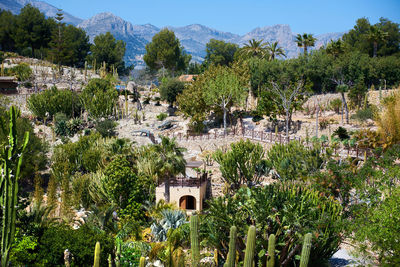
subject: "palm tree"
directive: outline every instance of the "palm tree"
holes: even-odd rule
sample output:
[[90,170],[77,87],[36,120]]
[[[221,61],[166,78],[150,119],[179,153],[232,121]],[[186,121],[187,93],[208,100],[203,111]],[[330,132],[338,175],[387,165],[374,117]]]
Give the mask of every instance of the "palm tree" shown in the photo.
[[241,55],[245,57],[246,58],[256,57],[260,58],[264,58],[267,56],[268,52],[265,46],[266,46],[266,44],[265,42],[264,44],[262,39],[258,41],[254,39],[248,41],[250,42],[246,44],[242,47],[241,51]]
[[373,44],[373,57],[377,57],[377,53],[378,43],[382,43],[385,42],[387,37],[388,37],[388,33],[383,31],[378,27],[376,25],[372,26],[371,26],[367,36],[368,40]]
[[328,54],[330,54],[335,58],[336,58],[341,54],[344,52],[344,42],[340,39],[339,39],[336,41],[331,40],[331,41],[327,46],[326,50]]
[[304,51],[304,54],[307,55],[307,48],[309,47],[313,47],[315,44],[316,38],[311,34],[304,33],[303,35],[299,34],[296,37],[296,42],[298,46],[299,47],[303,47]]
[[156,161],[157,171],[158,180],[164,181],[165,189],[164,195],[165,197],[165,201],[169,204],[170,196],[170,179],[178,174],[185,174],[186,162],[183,153],[187,149],[179,147],[174,138],[171,139],[165,136],[161,136],[161,143],[154,145],[154,151],[158,156]]
[[281,56],[286,57],[286,56],[285,52],[283,48],[278,46],[278,41],[276,41],[272,43],[268,42],[266,47],[268,52],[269,52],[269,59],[270,61],[274,60],[277,56]]

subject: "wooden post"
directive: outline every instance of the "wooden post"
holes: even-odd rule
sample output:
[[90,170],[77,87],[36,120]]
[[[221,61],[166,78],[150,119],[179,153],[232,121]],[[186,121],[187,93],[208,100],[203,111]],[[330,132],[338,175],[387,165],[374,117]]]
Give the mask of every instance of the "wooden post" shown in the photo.
[[254,139],[254,129],[252,129],[252,139]]

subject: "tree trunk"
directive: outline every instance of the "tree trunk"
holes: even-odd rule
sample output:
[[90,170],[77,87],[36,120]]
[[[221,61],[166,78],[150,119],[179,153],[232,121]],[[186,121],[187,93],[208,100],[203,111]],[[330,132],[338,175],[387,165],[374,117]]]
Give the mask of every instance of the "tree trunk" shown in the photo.
[[348,108],[346,100],[344,93],[344,92],[341,93],[342,97],[342,105],[343,103],[346,119],[346,123],[349,124],[349,115]]
[[227,123],[226,119],[227,115],[227,109],[225,108],[223,108],[223,118],[224,132],[225,136],[227,132]]
[[164,194],[165,202],[168,203],[170,202],[170,179],[169,181],[170,177],[168,175],[165,179],[164,183],[165,187],[165,189],[163,190],[165,190]]
[[286,110],[286,134],[287,142],[289,142],[289,110]]
[[304,53],[306,56],[308,52],[307,51],[307,47],[308,46],[304,45]]
[[319,105],[317,105],[316,118],[316,138],[318,138],[318,134],[319,120]]

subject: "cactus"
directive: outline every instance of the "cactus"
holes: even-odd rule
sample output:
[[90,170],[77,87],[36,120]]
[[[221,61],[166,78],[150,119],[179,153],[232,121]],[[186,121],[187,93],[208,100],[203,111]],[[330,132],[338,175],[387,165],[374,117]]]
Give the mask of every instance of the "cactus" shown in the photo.
[[120,267],[120,263],[121,249],[121,245],[122,247],[121,243],[117,243],[117,249],[115,259],[115,263],[116,267]]
[[95,248],[94,259],[94,265],[92,266],[96,267],[100,267],[100,242],[96,242]]
[[199,266],[200,254],[199,246],[198,231],[198,217],[197,215],[193,215],[190,220],[190,234],[191,244],[192,262],[192,266],[196,266],[195,267]]
[[9,113],[10,118],[9,123],[9,128],[8,145],[1,148],[1,180],[0,185],[1,191],[0,200],[0,204],[3,210],[1,244],[1,266],[5,267],[8,265],[9,253],[11,247],[14,240],[15,232],[16,211],[18,188],[18,180],[24,151],[29,140],[29,133],[25,132],[22,146],[18,148],[16,125],[16,120],[19,115],[19,111],[17,111],[16,107],[12,106]]
[[275,241],[276,239],[274,234],[272,234],[269,236],[268,243],[268,250],[267,263],[267,267],[274,267],[275,263]]
[[112,258],[111,254],[109,254],[108,259],[108,266],[111,267],[112,267]]
[[311,233],[307,233],[305,236],[302,249],[300,263],[300,267],[307,267],[308,265],[310,255],[311,247],[312,234]]
[[140,257],[140,260],[139,267],[145,267],[146,264],[145,257]]
[[84,70],[84,79],[86,82],[87,78],[87,61],[85,61]]
[[214,260],[215,266],[218,266],[218,249],[215,249],[214,252]]
[[229,246],[229,250],[226,263],[225,264],[226,267],[234,267],[235,265],[236,248],[236,244],[237,230],[236,226],[232,226],[230,229],[230,237]]
[[243,267],[252,267],[253,265],[254,256],[255,250],[255,244],[256,230],[255,226],[250,226],[249,230],[248,231],[246,246],[244,263]]

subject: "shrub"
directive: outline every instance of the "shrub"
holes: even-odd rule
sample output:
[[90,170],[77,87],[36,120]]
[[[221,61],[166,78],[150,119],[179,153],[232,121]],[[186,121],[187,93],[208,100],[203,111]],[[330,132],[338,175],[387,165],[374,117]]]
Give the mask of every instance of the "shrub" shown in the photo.
[[160,87],[160,95],[162,99],[166,101],[172,106],[176,100],[176,97],[183,92],[184,87],[184,83],[180,81],[177,79],[164,79]]
[[334,111],[338,114],[339,114],[342,106],[342,100],[339,98],[338,98],[331,100],[329,103],[329,105],[330,109]]
[[319,170],[323,167],[324,157],[317,146],[313,148],[307,148],[297,141],[293,141],[288,144],[275,144],[267,153],[267,160],[268,164],[273,170],[274,177],[283,180],[296,180],[302,177],[307,176]]
[[394,95],[384,100],[384,108],[383,110],[376,119],[376,122],[378,126],[378,133],[380,134],[381,138],[385,145],[384,148],[391,145],[400,143],[400,93],[398,90]]
[[[245,244],[245,235],[250,223],[256,226],[256,237],[255,266],[265,262],[268,243],[266,238],[271,234],[276,234],[276,249],[279,255],[277,266],[285,266],[281,264],[287,260],[287,266],[298,266],[298,259],[296,255],[299,255],[303,236],[309,232],[313,233],[313,239],[310,260],[314,266],[320,266],[332,256],[337,250],[341,241],[342,223],[342,208],[336,201],[320,196],[319,192],[299,185],[275,183],[264,187],[242,188],[233,196],[226,196],[215,198],[209,202],[209,208],[201,225],[201,233],[211,247],[216,248],[226,259],[230,227],[234,225],[238,228],[238,238],[237,247],[238,251],[243,251]],[[239,260],[243,258],[243,254],[239,254]]]
[[65,225],[57,225],[47,229],[44,233],[40,240],[38,260],[40,259],[39,263],[45,266],[64,266],[64,250],[67,249],[71,252],[74,258],[73,262],[75,266],[93,266],[93,260],[94,250],[96,242],[100,242],[101,246],[101,252],[100,261],[102,266],[106,266],[108,257],[109,254],[113,254],[114,244],[113,238],[104,232],[99,232],[84,225],[75,230]]
[[29,109],[34,115],[40,119],[43,119],[47,117],[52,117],[58,113],[64,113],[68,118],[72,118],[80,115],[80,113],[82,110],[82,106],[81,101],[79,97],[76,93],[69,90],[58,90],[55,86],[50,89],[44,91],[40,93],[31,95],[27,102],[27,105]]
[[333,132],[332,137],[338,136],[337,137],[342,141],[350,138],[350,136],[346,128],[344,128],[340,126]]
[[21,63],[16,66],[10,69],[11,74],[15,75],[17,77],[18,81],[26,81],[30,79],[32,75],[32,70],[28,64],[26,63]]
[[101,79],[92,79],[89,83],[84,89],[82,93],[82,97],[85,108],[89,113],[92,117],[96,118],[107,117],[113,114],[113,111],[118,99],[118,92],[109,81]]
[[[48,145],[43,139],[38,137],[34,132],[33,127],[31,123],[28,119],[23,117],[18,117],[16,123],[17,121],[17,140],[20,145],[23,140],[24,134],[27,130],[29,133],[29,141],[26,147],[22,163],[21,170],[20,179],[21,183],[25,185],[28,182],[32,184],[32,179],[34,175],[36,167],[39,170],[43,170],[46,168],[47,160]],[[0,125],[3,127],[0,127],[0,145],[8,143],[9,123],[6,123],[9,117],[8,112],[4,108],[0,107]]]
[[95,127],[96,131],[100,133],[102,137],[111,137],[115,135],[115,130],[116,124],[114,121],[107,119],[106,120],[100,121],[97,122]]
[[163,113],[163,112],[159,114],[155,117],[160,121],[161,121],[165,120],[168,116],[168,114],[167,113]]
[[330,123],[330,122],[329,120],[325,118],[321,118],[319,122],[319,126],[321,130],[323,130],[327,128]]
[[378,109],[374,106],[371,106],[364,109],[357,110],[356,113],[351,116],[351,118],[357,120],[362,123],[368,121],[366,120],[370,120],[374,119],[375,114],[377,110]]

